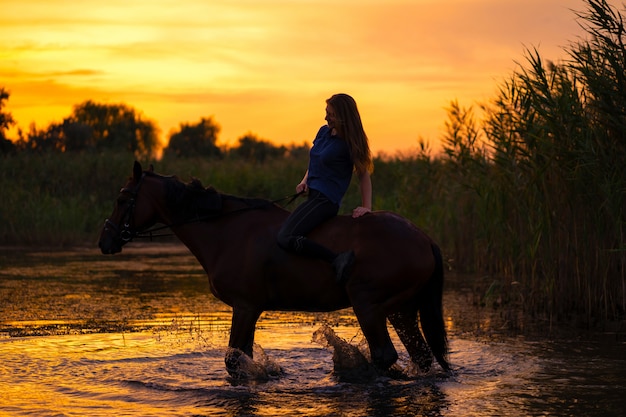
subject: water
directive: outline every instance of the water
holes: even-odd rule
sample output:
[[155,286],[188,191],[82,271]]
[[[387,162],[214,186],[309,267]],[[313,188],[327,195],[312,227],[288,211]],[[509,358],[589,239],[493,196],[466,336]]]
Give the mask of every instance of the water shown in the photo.
[[514,335],[500,331],[502,318],[488,310],[474,308],[464,292],[448,290],[444,298],[454,374],[448,377],[436,366],[427,375],[416,375],[395,335],[391,334],[400,354],[396,376],[372,377],[354,383],[336,372],[353,357],[333,357],[333,347],[323,342],[329,331],[363,351],[362,335],[350,310],[321,314],[266,312],[257,325],[255,361],[249,364],[249,374],[258,376],[244,382],[230,380],[224,365],[230,322],[230,309],[209,294],[207,280],[197,262],[181,246],[137,245],[112,258],[97,254],[96,249],[46,252],[7,250],[0,253],[0,416],[278,416],[618,416],[626,414],[626,352],[623,338],[611,334],[583,339],[574,336],[557,339]]

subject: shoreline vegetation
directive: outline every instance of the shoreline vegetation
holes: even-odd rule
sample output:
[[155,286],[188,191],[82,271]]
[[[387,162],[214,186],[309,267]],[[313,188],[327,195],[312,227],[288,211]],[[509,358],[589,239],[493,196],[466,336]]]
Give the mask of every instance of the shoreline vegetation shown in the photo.
[[[626,139],[626,39],[622,15],[602,0],[588,0],[589,10],[578,15],[589,36],[568,48],[569,59],[561,63],[545,62],[537,50],[527,50],[526,63],[502,83],[496,98],[476,110],[451,102],[440,154],[434,155],[425,143],[412,155],[377,157],[373,177],[375,210],[391,210],[408,218],[440,243],[449,269],[487,277],[480,303],[488,306],[512,308],[552,324],[572,321],[590,328],[624,331],[626,320]],[[0,154],[0,246],[59,246],[94,245],[104,219],[109,215],[120,186],[130,174],[135,157],[161,174],[174,174],[186,182],[194,177],[224,193],[273,200],[290,195],[306,167],[306,154],[282,149],[262,158],[250,158],[250,154],[233,152],[187,157],[166,150],[161,160],[126,150],[94,149],[80,151],[31,149]],[[359,204],[358,187],[353,182],[341,208],[346,212]],[[248,137],[247,145],[257,144],[254,137]]]

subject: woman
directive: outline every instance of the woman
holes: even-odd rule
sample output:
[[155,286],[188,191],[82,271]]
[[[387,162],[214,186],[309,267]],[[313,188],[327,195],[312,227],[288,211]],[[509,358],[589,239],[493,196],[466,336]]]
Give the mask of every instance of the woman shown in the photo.
[[362,204],[353,210],[352,217],[359,217],[372,211],[372,189],[370,173],[374,170],[367,136],[364,131],[355,100],[347,94],[337,94],[326,100],[326,125],[319,129],[310,151],[308,168],[302,180],[296,187],[296,192],[308,192],[308,199],[294,210],[284,223],[278,235],[278,243],[281,248],[297,254],[322,259],[332,263],[338,283],[343,284],[347,281],[355,256],[353,250],[338,254],[306,237],[316,226],[337,215],[342,200],[349,186],[354,171],[359,178]]

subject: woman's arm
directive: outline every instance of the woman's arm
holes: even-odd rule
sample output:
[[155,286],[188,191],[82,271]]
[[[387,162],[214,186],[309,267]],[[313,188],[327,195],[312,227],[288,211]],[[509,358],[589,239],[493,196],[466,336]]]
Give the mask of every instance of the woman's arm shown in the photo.
[[370,174],[367,170],[365,170],[358,174],[362,202],[361,206],[357,207],[353,211],[352,217],[354,218],[359,217],[367,213],[371,212],[372,208],[372,186]]

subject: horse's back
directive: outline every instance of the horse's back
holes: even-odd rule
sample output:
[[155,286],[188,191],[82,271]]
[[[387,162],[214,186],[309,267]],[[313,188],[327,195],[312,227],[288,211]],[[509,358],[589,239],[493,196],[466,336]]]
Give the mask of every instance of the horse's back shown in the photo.
[[386,253],[392,252],[400,254],[411,252],[430,251],[433,240],[424,232],[407,219],[395,213],[388,211],[376,211],[357,218],[346,215],[338,216],[330,220],[311,234],[311,238],[319,240],[338,252],[349,250],[355,250],[355,252],[377,252],[382,251]]
[[432,247],[434,243],[430,237],[407,219],[395,213],[386,211],[376,211],[355,219],[349,216],[338,216],[326,224],[310,237],[317,238],[336,252],[354,250],[356,257],[352,277],[348,284],[349,289],[358,287],[359,291],[368,298],[369,302],[386,304],[390,300],[411,299],[425,284],[430,278],[435,270],[435,258]]

